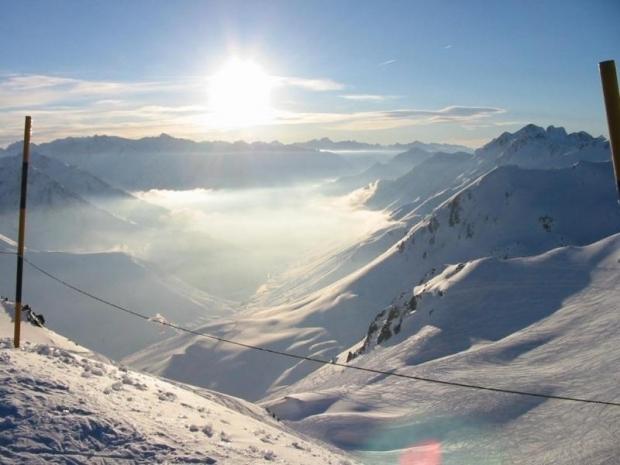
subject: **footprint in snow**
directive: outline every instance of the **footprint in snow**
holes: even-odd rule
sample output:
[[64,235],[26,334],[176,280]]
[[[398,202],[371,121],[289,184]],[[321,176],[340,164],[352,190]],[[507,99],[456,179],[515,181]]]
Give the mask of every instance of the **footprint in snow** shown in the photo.
[[162,401],[167,401],[171,402],[175,401],[177,397],[174,393],[170,392],[161,392],[158,397],[159,400]]

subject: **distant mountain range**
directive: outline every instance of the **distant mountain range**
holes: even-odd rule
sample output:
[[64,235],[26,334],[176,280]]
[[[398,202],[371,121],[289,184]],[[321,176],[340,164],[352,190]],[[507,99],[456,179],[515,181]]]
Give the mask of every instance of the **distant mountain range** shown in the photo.
[[337,151],[389,151],[402,152],[413,149],[423,150],[432,152],[436,151],[451,152],[463,151],[472,152],[471,148],[461,145],[438,143],[425,143],[418,141],[414,141],[409,143],[381,144],[372,144],[360,142],[352,140],[342,141],[333,141],[326,137],[319,139],[315,139],[305,142],[292,144],[296,146],[314,150]]
[[[163,134],[158,137],[135,140],[106,136],[61,139],[51,142],[33,146],[32,150],[38,153],[89,172],[114,186],[126,190],[173,189],[252,187],[289,184],[295,182],[347,174],[356,168],[339,155],[279,143],[213,142],[196,142],[185,139],[179,139]],[[15,143],[3,150],[4,155],[15,154],[21,150],[20,143]]]
[[[269,142],[235,142],[213,141],[197,142],[162,134],[157,137],[130,139],[111,136],[71,137],[31,146],[32,151],[90,172],[113,186],[128,190],[144,190],[154,188],[176,189],[242,187],[281,185],[300,181],[353,174],[369,165],[364,158],[347,159],[330,151],[404,152],[408,151],[471,151],[466,147],[444,144],[414,142],[407,144],[379,145],[348,141],[334,142],[327,138],[294,144],[283,144],[277,141]],[[1,150],[0,157],[20,154],[23,143],[17,142]]]
[[[404,151],[415,148],[431,151],[442,151],[446,152],[461,151],[472,151],[468,147],[451,144],[415,142],[390,144],[385,145],[364,143],[350,140],[346,141],[333,141],[329,138],[315,139],[298,143],[285,144],[278,141],[266,142],[258,141],[254,142],[238,141],[233,142],[221,141],[207,141],[197,142],[189,139],[177,138],[163,133],[156,137],[146,137],[138,139],[131,139],[114,136],[99,135],[83,137],[69,137],[40,144],[31,144],[32,149],[38,149],[42,153],[58,153],[63,152],[67,155],[82,155],[113,151],[146,152],[150,153],[165,152],[173,153],[192,152],[198,153],[217,152],[240,152],[277,151],[294,152],[302,150],[314,151],[321,150],[375,150]],[[4,149],[0,149],[0,156],[14,154],[21,151],[23,143],[19,141],[9,145]]]

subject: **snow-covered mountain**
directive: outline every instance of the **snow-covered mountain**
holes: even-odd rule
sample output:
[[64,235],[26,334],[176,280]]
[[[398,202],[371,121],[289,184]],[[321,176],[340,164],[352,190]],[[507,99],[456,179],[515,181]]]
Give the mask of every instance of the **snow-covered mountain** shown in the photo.
[[[405,237],[366,266],[328,286],[294,301],[270,308],[250,310],[230,320],[207,326],[205,331],[256,345],[329,359],[365,335],[371,319],[402,293],[442,272],[447,265],[489,256],[505,258],[541,253],[555,247],[567,245],[586,245],[620,230],[620,211],[617,207],[610,163],[581,163],[573,167],[553,170],[530,170],[512,166],[500,167],[483,176],[440,205],[427,219],[416,224]],[[252,399],[256,399],[297,381],[317,368],[308,362],[295,363],[288,359],[263,359],[264,355],[243,349],[225,346],[183,335],[130,357],[127,361],[138,367],[194,384],[204,385]],[[250,376],[260,369],[261,381],[248,383],[246,377]],[[222,375],[214,379],[212,373]]]
[[546,129],[530,124],[514,133],[504,133],[475,152],[476,156],[485,161],[491,161],[498,165],[512,164],[523,167],[540,168],[556,168],[567,167],[579,161],[609,161],[609,142],[602,137],[595,138],[585,132],[567,133],[565,128],[550,126]]
[[86,349],[44,328],[37,328],[24,321],[22,325],[22,348],[12,348],[12,323],[7,312],[13,312],[11,303],[0,303],[0,459],[5,465],[63,463],[70,464],[172,463],[177,464],[243,464],[276,463],[298,465],[314,463],[343,465],[356,463],[352,458],[320,442],[294,432],[284,424],[276,420],[263,408],[239,399],[137,373],[109,362]]
[[387,162],[377,162],[372,165],[360,173],[342,177],[324,187],[325,191],[332,194],[343,194],[363,187],[378,180],[389,180],[399,178],[408,172],[413,168],[432,156],[434,152],[432,152],[416,147],[414,147],[389,159]]
[[[405,174],[393,180],[387,179],[379,180],[376,185],[372,185],[368,187],[371,192],[365,204],[370,208],[395,210],[399,208],[410,210],[423,210],[423,213],[428,213],[442,201],[453,194],[468,183],[485,172],[485,168],[480,168],[473,155],[464,152],[450,153],[437,152],[433,154]],[[426,208],[420,208],[423,204]]]
[[[620,233],[584,247],[563,247],[535,256],[510,259],[485,258],[452,266],[420,286],[413,286],[371,321],[366,336],[338,357],[339,361],[366,368],[463,383],[620,403],[617,369],[620,364]],[[460,388],[326,366],[273,396],[265,405],[295,428],[348,449],[365,451],[366,463],[397,463],[408,447],[429,448],[445,463],[473,464],[514,463],[613,464],[620,455],[620,408]]]
[[436,153],[421,162],[397,179],[377,177],[379,181],[376,186],[372,186],[372,195],[368,196],[367,205],[372,208],[387,208],[392,210],[405,207],[410,210],[414,209],[418,214],[429,212],[442,201],[451,196],[468,182],[498,166],[513,165],[525,168],[551,169],[568,167],[580,161],[601,162],[609,160],[609,143],[602,137],[595,138],[584,132],[572,133],[568,134],[564,129],[550,126],[546,129],[530,124],[513,133],[506,132],[475,151],[473,155],[466,153]]
[[[60,184],[66,189],[78,195],[94,205],[116,216],[128,221],[144,224],[150,224],[157,218],[165,213],[165,209],[146,202],[125,191],[114,187],[90,173],[75,167],[34,152],[31,156],[31,167],[43,172]],[[21,163],[21,157],[17,157],[17,162]]]
[[[89,196],[94,199],[93,191],[111,193],[115,191],[105,189],[105,185],[97,185],[89,175],[76,174],[69,169],[62,169],[58,165],[34,156],[33,165],[28,174],[28,226],[29,245],[35,248],[50,249],[60,249],[69,247],[74,250],[90,247],[112,247],[118,245],[117,239],[135,230],[135,226],[130,222],[95,205],[71,189],[87,191],[86,185],[92,188]],[[20,187],[21,183],[21,163],[18,157],[6,157],[0,159],[0,234],[11,237],[17,237]],[[51,174],[60,175],[60,180],[53,178]],[[81,184],[82,180],[86,182],[92,184]]]
[[403,152],[413,149],[433,152],[438,151],[450,152],[463,151],[472,151],[468,147],[460,145],[440,143],[427,143],[416,141],[404,144],[400,143],[384,145],[382,144],[372,144],[360,142],[352,140],[338,141],[333,141],[327,137],[319,139],[315,139],[300,143],[294,145],[313,150],[342,151],[369,151],[373,150],[396,151]]

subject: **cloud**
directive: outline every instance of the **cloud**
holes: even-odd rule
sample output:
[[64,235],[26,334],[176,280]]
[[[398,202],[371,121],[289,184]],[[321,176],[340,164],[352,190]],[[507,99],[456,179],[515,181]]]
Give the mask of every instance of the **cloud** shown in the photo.
[[366,101],[377,102],[384,101],[390,99],[395,98],[395,96],[386,95],[370,94],[346,94],[344,95],[340,95],[340,97],[348,100],[359,101]]
[[394,59],[391,59],[387,60],[378,64],[378,66],[386,66],[394,63],[398,60]]
[[[18,140],[21,136],[24,114],[33,115],[35,130],[33,140],[40,142],[47,139],[72,135],[89,135],[95,133],[105,133],[133,137],[169,132],[181,136],[202,138],[204,134],[213,129],[214,117],[206,106],[205,89],[209,76],[183,78],[166,81],[116,81],[90,80],[67,77],[37,74],[0,74],[0,146]],[[309,79],[301,77],[276,77],[277,85],[298,87],[308,91],[321,92],[344,89],[344,84],[328,79]],[[201,106],[194,102],[205,102]]]
[[[98,134],[108,134],[129,137],[141,137],[166,132],[181,137],[200,139],[211,136],[225,137],[229,130],[217,127],[217,116],[209,110],[204,88],[208,77],[183,78],[172,81],[148,81],[124,82],[80,79],[41,75],[0,75],[0,146],[21,139],[24,115],[29,114],[34,118],[33,141],[37,143],[60,137]],[[449,106],[437,109],[403,108],[356,112],[301,111],[278,109],[276,104],[272,120],[256,127],[257,135],[265,127],[296,125],[319,126],[321,130],[334,130],[371,131],[409,126],[455,122],[462,124],[493,123],[492,117],[504,113],[504,109],[487,106]],[[309,79],[297,77],[278,77],[279,85],[293,86],[314,92],[324,92],[344,89],[344,84],[328,79]],[[373,94],[342,94],[337,97],[354,101],[383,103],[396,96]],[[497,121],[498,125],[513,123]]]
[[487,118],[504,113],[504,109],[493,107],[448,106],[437,110],[421,109],[404,109],[347,113],[287,113],[281,112],[278,116],[276,124],[317,124],[330,125],[330,129],[337,129],[359,131],[368,131],[420,125],[447,123],[467,123]]
[[154,81],[130,82],[87,80],[45,75],[21,75],[12,74],[0,76],[0,100],[5,108],[39,107],[62,102],[75,102],[96,99],[116,99],[120,96],[177,91],[187,88],[188,82],[158,82]]
[[429,117],[433,118],[437,121],[444,120],[465,120],[474,119],[491,116],[495,114],[503,113],[505,110],[493,107],[454,106],[450,106],[437,110],[408,109],[385,111],[384,115],[389,118],[405,119],[419,117]]
[[301,88],[307,90],[319,92],[341,90],[345,88],[345,85],[336,81],[329,79],[312,79],[296,77],[277,77],[276,80],[279,85],[295,87]]
[[453,48],[453,45],[452,44],[448,44],[442,47],[445,49],[449,49]]

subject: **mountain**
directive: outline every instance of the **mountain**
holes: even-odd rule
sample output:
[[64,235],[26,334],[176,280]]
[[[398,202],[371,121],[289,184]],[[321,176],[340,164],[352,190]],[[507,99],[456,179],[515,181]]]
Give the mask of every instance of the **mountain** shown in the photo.
[[[248,151],[299,151],[300,147],[283,144],[277,141],[269,142],[252,142],[238,141],[234,142],[218,141],[211,141],[197,142],[189,139],[177,138],[163,133],[156,137],[146,137],[138,139],[131,139],[115,136],[99,135],[83,137],[69,137],[40,144],[31,144],[31,150],[35,149],[42,153],[63,154],[68,157],[73,156],[78,157],[100,153],[117,152],[148,153],[162,152],[167,153],[192,153],[225,152],[230,153]],[[4,155],[13,155],[21,152],[24,143],[20,141],[9,145],[2,151]]]
[[529,168],[557,168],[568,167],[579,161],[608,161],[610,150],[608,141],[602,137],[595,138],[585,132],[567,133],[565,128],[550,126],[546,129],[530,124],[514,133],[504,133],[475,152],[476,156],[483,161],[489,161],[497,165],[513,164],[519,166]]
[[379,180],[387,180],[399,178],[416,166],[433,156],[433,152],[428,151],[417,147],[414,147],[389,159],[387,162],[376,162],[368,168],[359,173],[342,177],[327,185],[324,189],[327,193],[334,194],[343,194],[360,188]]
[[[504,258],[537,254],[558,246],[588,244],[620,230],[620,220],[610,163],[584,163],[569,168],[550,170],[532,170],[511,166],[500,167],[474,181],[434,210],[428,218],[414,225],[405,237],[367,265],[332,284],[297,300],[272,307],[251,309],[230,319],[208,325],[202,330],[249,344],[329,359],[357,341],[365,334],[372,318],[401,294],[441,273],[447,265],[489,256]],[[214,388],[250,399],[257,399],[300,380],[317,368],[310,362],[295,363],[286,358],[269,358],[268,364],[264,354],[219,344],[186,335],[182,335],[131,356],[126,361],[137,367],[182,381]],[[259,381],[247,382],[256,377]],[[254,376],[258,369],[261,376]]]
[[513,165],[525,168],[549,169],[554,168],[566,168],[580,161],[600,162],[609,161],[609,143],[603,137],[595,138],[584,132],[568,134],[564,129],[550,126],[546,129],[530,124],[514,133],[506,132],[475,151],[473,155],[466,153],[435,153],[430,156],[397,179],[386,177],[380,179],[376,186],[371,186],[372,194],[367,196],[367,205],[372,208],[381,209],[387,208],[392,210],[405,207],[419,214],[428,212],[468,182],[498,166]]
[[[368,336],[340,354],[338,360],[344,363],[349,352],[362,352],[348,363],[370,369],[456,382],[561,396],[620,402],[615,371],[620,362],[620,293],[620,233],[583,247],[561,247],[539,255],[510,259],[484,258],[451,266],[421,286],[413,286],[369,322]],[[434,447],[444,463],[514,463],[613,464],[619,455],[620,408],[454,387],[325,366],[275,395],[263,404],[296,429],[347,449],[364,451],[369,463],[397,463],[406,448]]]
[[425,143],[418,141],[403,144],[401,143],[382,145],[383,144],[372,144],[360,142],[352,140],[340,141],[333,141],[329,138],[325,137],[320,139],[315,139],[300,143],[293,144],[296,146],[313,150],[342,151],[392,151],[403,152],[412,149],[428,151],[432,152],[437,151],[451,152],[462,151],[472,151],[467,147],[453,144],[435,143]]
[[[29,246],[42,249],[56,249],[69,248],[73,250],[113,247],[118,245],[118,238],[135,231],[135,225],[124,219],[95,205],[50,176],[50,174],[57,176],[69,186],[86,193],[89,197],[94,198],[93,192],[102,192],[126,199],[121,193],[98,183],[87,175],[61,168],[48,160],[33,157],[33,162],[28,177],[28,213],[27,224],[29,240]],[[0,158],[0,233],[6,236],[17,237],[20,188],[21,184],[21,163],[17,156]],[[112,201],[115,197],[106,197]]]
[[[405,174],[393,180],[387,179],[379,180],[377,184],[368,188],[371,192],[366,201],[366,205],[371,208],[394,210],[404,206],[410,210],[425,210],[421,213],[428,213],[442,201],[485,172],[485,168],[480,167],[474,155],[463,152],[449,153],[438,152],[431,155]],[[424,209],[418,208],[424,204]]]
[[[185,139],[179,139],[163,134],[158,137],[149,137],[136,140],[107,136],[98,136],[60,139],[32,147],[39,153],[89,172],[110,184],[131,191],[156,188],[165,189],[222,188],[280,185],[294,182],[341,175],[350,172],[351,168],[344,158],[333,153],[315,151],[292,145],[284,145],[278,142],[269,143],[223,142],[196,142]],[[6,149],[5,153],[18,149],[18,143]]]
[[317,463],[338,465],[353,464],[354,460],[322,443],[294,432],[273,418],[265,409],[251,403],[214,392],[172,382],[135,372],[107,360],[47,329],[35,327],[23,321],[22,347],[16,351],[12,346],[12,323],[7,312],[13,312],[11,303],[0,303],[0,409],[2,416],[0,423],[0,456],[3,464],[109,464],[134,463],[217,464],[278,463],[294,465]]
[[[146,202],[125,191],[114,187],[90,173],[59,161],[37,153],[31,153],[31,167],[45,173],[60,184],[66,189],[80,196],[94,205],[110,213],[127,221],[144,224],[150,224],[158,217],[166,213],[165,209]],[[14,161],[21,164],[21,156]]]

